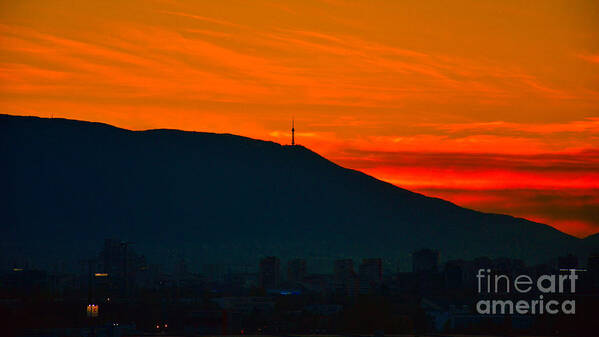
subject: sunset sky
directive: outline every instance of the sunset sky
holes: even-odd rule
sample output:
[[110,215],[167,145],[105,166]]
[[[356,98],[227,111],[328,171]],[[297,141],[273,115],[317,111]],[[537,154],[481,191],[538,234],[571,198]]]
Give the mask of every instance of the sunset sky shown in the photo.
[[0,0],[0,113],[99,121],[134,130],[167,128],[235,134],[289,144],[291,119],[295,118],[297,142],[346,167],[358,169],[395,185],[481,211],[506,213],[545,223],[580,238],[599,231],[599,1],[364,1],[325,0],[317,1],[178,1],[174,0],[72,1]]

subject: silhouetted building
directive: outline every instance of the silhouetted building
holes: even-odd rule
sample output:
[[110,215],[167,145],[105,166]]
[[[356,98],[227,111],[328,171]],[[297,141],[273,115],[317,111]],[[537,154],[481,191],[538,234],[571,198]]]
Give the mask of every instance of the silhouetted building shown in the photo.
[[340,280],[344,279],[353,274],[354,274],[354,269],[353,260],[351,259],[339,259],[341,260],[336,260],[334,263],[334,270],[335,280]]
[[320,293],[324,293],[330,291],[332,283],[332,279],[330,274],[308,274],[304,279],[303,284],[307,290]]
[[447,262],[443,271],[443,277],[444,283],[446,288],[451,289],[458,289],[464,285],[464,271],[466,263],[461,260],[453,260]]
[[129,292],[135,285],[136,275],[141,271],[147,268],[145,257],[137,255],[130,247],[130,243],[112,239],[105,239],[103,251],[100,254],[100,265],[99,270],[100,274],[104,274],[108,281],[109,287],[121,289],[123,295],[127,296]]
[[10,289],[22,291],[29,293],[38,292],[48,287],[48,279],[49,281],[48,273],[44,271],[32,269],[25,269],[16,267],[11,272],[7,272],[4,277],[0,278],[1,285],[2,289]]
[[382,281],[382,258],[369,258],[363,260],[359,267],[359,275],[360,293],[367,293],[370,289],[378,287]]
[[120,241],[111,239],[105,239],[103,251],[101,253],[102,271],[109,274],[113,277],[120,277],[124,274],[125,260],[125,253]]
[[576,269],[578,266],[578,257],[572,254],[568,254],[567,256],[562,256],[558,257],[557,262],[557,269]]
[[225,266],[220,264],[216,264],[212,263],[213,264],[205,264],[202,269],[203,273],[209,281],[216,282],[223,282],[226,273],[225,272]]
[[589,255],[587,262],[587,269],[588,277],[590,281],[591,287],[595,289],[599,288],[599,252],[595,252]]
[[182,322],[184,335],[198,335],[202,334],[221,335],[233,334],[240,331],[242,318],[240,312],[225,310],[200,310],[198,311],[189,311],[185,312]]
[[352,295],[355,294],[357,280],[357,276],[354,270],[354,265],[352,259],[339,259],[334,262],[334,269],[333,286],[335,291],[344,293],[348,295]]
[[305,259],[293,259],[288,262],[287,275],[287,280],[290,282],[302,282],[305,277],[307,273],[307,264]]
[[412,272],[437,272],[438,268],[440,256],[439,252],[436,250],[427,249],[423,249],[413,253],[412,258]]
[[521,274],[524,270],[525,266],[523,260],[504,257],[499,257],[491,260],[491,269],[495,272],[507,275],[517,275]]
[[273,289],[278,287],[280,283],[280,261],[277,257],[273,256],[263,258],[260,262],[259,269],[259,284],[261,288],[268,289]]

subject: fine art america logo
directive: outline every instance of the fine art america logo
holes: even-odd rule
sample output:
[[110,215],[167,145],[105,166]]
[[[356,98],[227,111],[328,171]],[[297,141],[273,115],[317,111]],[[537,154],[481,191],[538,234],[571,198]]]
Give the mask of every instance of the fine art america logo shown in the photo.
[[[520,299],[516,300],[506,299],[484,299],[477,302],[476,309],[479,314],[526,314],[530,315],[545,314],[575,314],[577,304],[573,298],[567,298],[567,294],[575,294],[578,277],[576,273],[584,270],[574,269],[561,270],[564,274],[554,274],[542,275],[535,279],[527,275],[521,275],[511,278],[506,275],[492,275],[491,269],[479,269],[476,276],[478,283],[478,293],[487,296],[494,294],[514,294],[531,299]],[[560,294],[564,299],[559,300],[545,298],[544,294]],[[530,296],[534,293],[538,293],[538,296]]]

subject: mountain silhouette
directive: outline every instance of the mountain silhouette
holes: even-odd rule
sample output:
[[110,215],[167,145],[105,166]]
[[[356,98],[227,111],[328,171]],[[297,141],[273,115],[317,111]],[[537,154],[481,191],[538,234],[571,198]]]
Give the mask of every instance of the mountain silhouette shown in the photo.
[[146,254],[150,261],[168,264],[173,254],[183,254],[197,264],[212,262],[235,264],[256,264],[259,256],[305,257],[316,266],[337,257],[379,257],[408,260],[411,251],[425,247],[439,249],[444,259],[503,256],[520,258],[532,264],[566,253],[586,254],[587,246],[580,240],[546,225],[506,215],[488,214],[459,207],[449,202],[408,191],[354,170],[343,168],[302,146],[289,146],[232,135],[168,130],[129,131],[104,124],[70,120],[0,115],[0,131],[2,164],[0,183],[3,191],[0,202],[2,252],[7,259],[25,256],[39,264],[51,265],[57,261],[77,261],[97,252],[105,238],[119,238],[135,242],[135,249]]

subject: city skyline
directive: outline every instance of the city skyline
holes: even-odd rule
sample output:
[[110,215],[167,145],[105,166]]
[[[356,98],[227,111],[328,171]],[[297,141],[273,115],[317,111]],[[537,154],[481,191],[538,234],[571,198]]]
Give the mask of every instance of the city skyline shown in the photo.
[[133,1],[123,5],[116,2],[18,2],[4,4],[0,16],[0,76],[0,109],[4,114],[60,117],[103,122],[133,130],[164,128],[236,134],[288,144],[291,138],[289,122],[294,119],[296,141],[343,166],[355,169],[407,189],[448,200],[462,206],[486,212],[505,213],[544,223],[579,238],[599,231],[599,48],[598,3],[583,1],[549,1],[538,3],[460,1],[453,4],[379,1],[366,4],[337,1],[291,1],[284,4],[261,0],[249,5],[243,2]]

